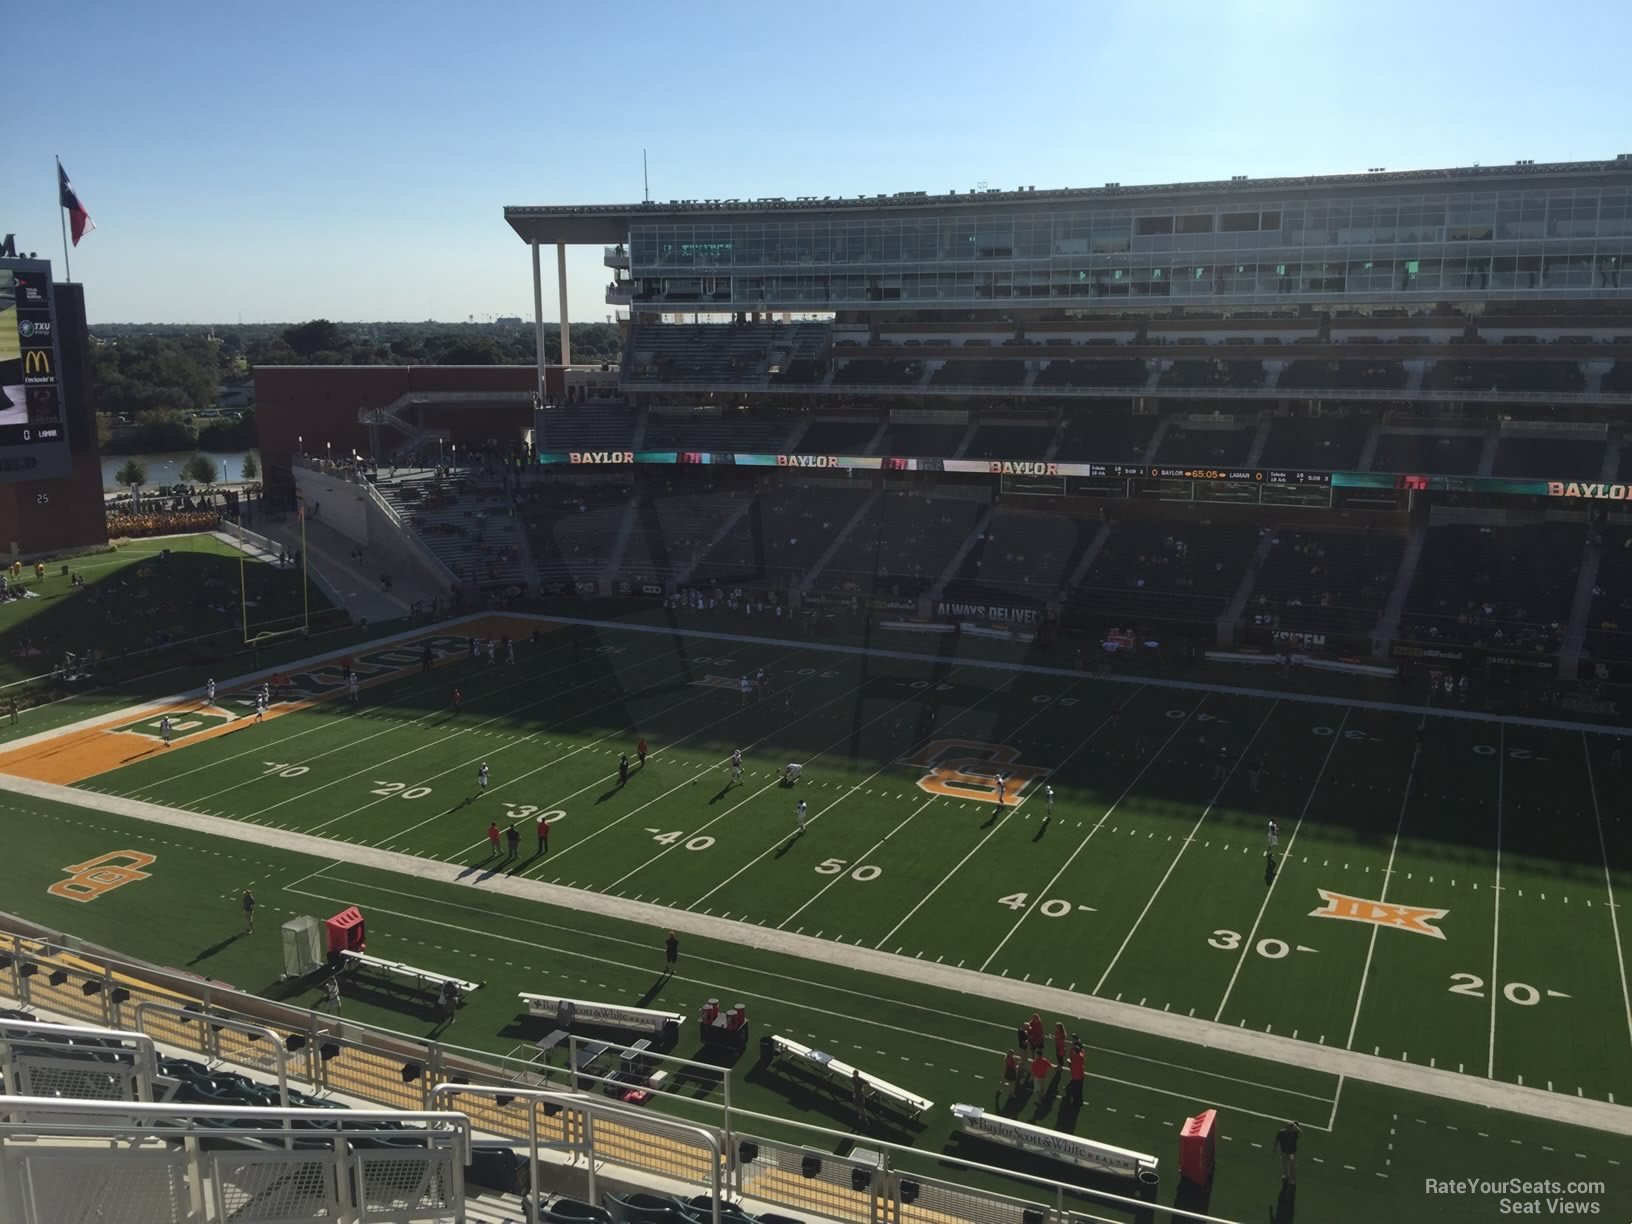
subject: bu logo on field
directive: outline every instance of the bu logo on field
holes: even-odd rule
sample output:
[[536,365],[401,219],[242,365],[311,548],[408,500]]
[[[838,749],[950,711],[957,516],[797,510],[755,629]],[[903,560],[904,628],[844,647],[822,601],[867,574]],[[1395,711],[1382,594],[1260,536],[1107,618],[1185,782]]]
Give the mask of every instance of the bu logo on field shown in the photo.
[[1318,892],[1326,906],[1311,912],[1310,916],[1331,918],[1372,924],[1424,935],[1443,940],[1447,936],[1433,923],[1448,914],[1448,909],[1413,906],[1354,897],[1319,888]]
[[1051,769],[1017,764],[1020,752],[1006,745],[963,739],[937,739],[899,762],[926,770],[916,785],[929,794],[958,799],[994,800],[997,793],[996,777],[1001,771],[1008,779],[1005,791],[1005,801],[1016,801],[1031,783],[1048,775]]
[[134,881],[149,878],[149,873],[141,869],[151,866],[156,860],[155,856],[131,849],[109,853],[63,869],[71,877],[48,886],[49,894],[80,902],[90,902],[117,888]]

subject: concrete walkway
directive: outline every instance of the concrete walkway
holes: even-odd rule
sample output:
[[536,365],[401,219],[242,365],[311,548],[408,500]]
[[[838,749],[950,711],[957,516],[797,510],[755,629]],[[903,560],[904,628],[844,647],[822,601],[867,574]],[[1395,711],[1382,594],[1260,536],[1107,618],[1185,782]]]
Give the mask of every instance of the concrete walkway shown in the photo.
[[[810,960],[844,965],[858,970],[1003,1002],[1018,1009],[1081,1017],[1094,1022],[1332,1074],[1344,1078],[1632,1137],[1632,1108],[1405,1063],[1087,995],[821,939],[507,875],[471,876],[463,864],[440,862],[368,846],[333,841],[303,833],[279,831],[279,846],[338,864],[349,864],[538,902]],[[253,844],[265,842],[266,828],[127,798],[1,775],[0,790]]]

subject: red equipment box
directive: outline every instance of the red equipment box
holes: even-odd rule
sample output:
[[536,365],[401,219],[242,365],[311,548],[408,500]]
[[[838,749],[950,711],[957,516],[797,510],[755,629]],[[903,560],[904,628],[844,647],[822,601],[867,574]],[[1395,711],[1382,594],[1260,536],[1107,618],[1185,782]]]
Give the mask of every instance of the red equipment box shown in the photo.
[[365,947],[365,924],[363,916],[356,907],[350,907],[325,921],[328,951],[331,955],[343,951],[363,951]]
[[1216,1110],[1210,1109],[1200,1114],[1187,1119],[1181,1128],[1179,1166],[1181,1175],[1197,1185],[1207,1185],[1214,1172],[1216,1142]]

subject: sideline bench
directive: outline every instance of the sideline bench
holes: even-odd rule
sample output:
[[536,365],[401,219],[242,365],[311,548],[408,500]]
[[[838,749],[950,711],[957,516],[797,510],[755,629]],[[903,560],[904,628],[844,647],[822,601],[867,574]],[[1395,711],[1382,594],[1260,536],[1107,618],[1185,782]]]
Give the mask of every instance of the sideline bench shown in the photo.
[[1158,1158],[991,1113],[979,1106],[956,1104],[949,1107],[964,1131],[1024,1152],[1043,1155],[1080,1168],[1132,1178],[1147,1186],[1154,1186],[1158,1180]]
[[461,1005],[465,997],[480,989],[482,983],[424,970],[407,964],[392,961],[351,950],[340,950],[341,966],[352,975],[365,970],[394,980],[404,982],[419,990],[428,990],[439,996],[446,984],[452,983],[458,988]]
[[676,1040],[684,1017],[678,1013],[625,1006],[604,1004],[562,997],[519,992],[518,996],[523,1002],[531,1016],[550,1018],[561,1028],[570,1028],[576,1023],[599,1027],[640,1032],[671,1043]]
[[780,1035],[773,1035],[770,1040],[777,1055],[790,1058],[819,1071],[831,1081],[840,1083],[847,1092],[853,1076],[858,1074],[872,1098],[895,1106],[914,1119],[933,1107],[933,1101],[929,1100],[842,1061],[823,1051],[812,1048]]

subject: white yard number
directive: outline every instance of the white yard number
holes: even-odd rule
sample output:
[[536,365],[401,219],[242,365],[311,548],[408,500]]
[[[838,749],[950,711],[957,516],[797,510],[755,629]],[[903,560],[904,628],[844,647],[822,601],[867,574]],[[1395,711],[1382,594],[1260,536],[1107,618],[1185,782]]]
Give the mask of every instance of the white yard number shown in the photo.
[[[1370,738],[1366,732],[1354,729],[1348,729],[1343,732],[1344,739],[1359,741],[1363,741]],[[1316,726],[1311,729],[1316,736],[1329,737],[1336,734],[1335,729],[1327,726]]]
[[[1476,998],[1485,998],[1485,980],[1478,975],[1464,972],[1451,974],[1452,985],[1447,988],[1449,992]],[[1509,1002],[1523,1006],[1534,1006],[1541,1000],[1541,992],[1536,988],[1523,982],[1510,982],[1504,985],[1502,993]]]
[[[1072,903],[1063,899],[1055,898],[1041,902],[1037,911],[1048,918],[1059,918],[1071,913],[1073,909]],[[1026,909],[1029,894],[1021,892],[999,898],[998,903],[1016,911]]]
[[423,797],[431,793],[431,788],[424,786],[415,786],[411,787],[404,783],[398,782],[386,782],[375,780],[375,787],[370,793],[382,797],[398,797],[406,799],[415,799]]
[[1071,697],[1052,697],[1046,694],[1036,694],[1031,699],[1033,703],[1041,705],[1054,704],[1064,708],[1072,708],[1078,704],[1078,699]]
[[[850,877],[860,882],[868,882],[878,879],[883,872],[879,866],[863,864],[856,867],[849,872]],[[838,875],[843,873],[848,861],[830,857],[814,868],[817,873],[827,875]]]
[[267,767],[263,772],[263,776],[275,776],[287,778],[299,777],[309,772],[309,768],[301,765],[292,765],[285,763],[262,762]]
[[[189,731],[204,726],[203,720],[194,719],[190,720],[179,720],[172,720],[171,727],[173,732]],[[146,724],[156,732],[162,732],[162,718]]]
[[[1267,959],[1277,960],[1285,958],[1289,953],[1290,949],[1288,944],[1278,939],[1270,938],[1259,939],[1253,947],[1257,954]],[[1239,932],[1221,929],[1214,931],[1208,941],[1210,946],[1223,950],[1234,950],[1241,946],[1243,938]]]
[[[694,851],[706,850],[715,844],[715,840],[712,836],[700,835],[685,840],[684,845],[686,849]],[[654,836],[653,840],[661,844],[672,846],[680,842],[684,835],[683,831],[673,831]]]
[[512,803],[506,803],[508,819],[522,820],[536,817],[553,821],[557,821],[566,817],[566,812],[560,809],[542,810],[536,805],[520,805]]

